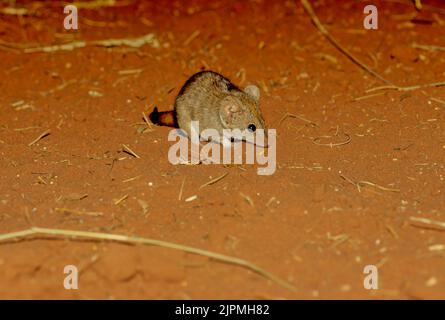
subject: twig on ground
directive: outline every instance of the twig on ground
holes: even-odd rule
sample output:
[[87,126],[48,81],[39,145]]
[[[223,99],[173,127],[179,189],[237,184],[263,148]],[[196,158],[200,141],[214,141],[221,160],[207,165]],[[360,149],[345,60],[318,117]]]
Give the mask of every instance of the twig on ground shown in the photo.
[[124,144],[122,145],[123,147],[123,151],[131,155],[136,158],[141,158],[138,154],[133,151],[130,147]]
[[128,198],[128,194],[125,195],[118,199],[113,203],[116,205],[118,205]]
[[382,95],[386,92],[380,92],[372,94],[356,97],[353,98],[353,101],[359,101],[375,97],[376,96]]
[[186,177],[184,177],[182,181],[178,196],[178,200],[181,201],[182,199],[183,191],[185,183]]
[[49,135],[50,134],[50,130],[46,130],[35,139],[28,144],[28,146],[32,146],[33,145],[39,141],[43,138]]
[[4,234],[0,234],[0,242],[2,241],[25,237],[38,234],[43,235],[84,238],[113,241],[125,243],[137,243],[173,249],[197,255],[208,257],[217,261],[236,265],[250,270],[262,276],[291,291],[296,291],[296,288],[291,284],[283,280],[269,272],[254,264],[245,260],[238,258],[201,249],[165,241],[134,236],[129,236],[94,232],[71,230],[32,227],[21,231]]
[[419,85],[415,85],[403,87],[397,86],[396,85],[384,86],[375,87],[367,90],[364,92],[368,93],[381,90],[389,90],[406,91],[410,91],[424,88],[433,87],[438,87],[445,86],[445,82],[434,82],[436,83],[423,84]]
[[36,46],[33,44],[21,44],[11,43],[0,41],[0,48],[22,49],[24,53],[34,53],[39,52],[50,53],[60,51],[70,51],[75,49],[82,48],[89,46],[109,47],[124,46],[135,48],[141,47],[147,44],[155,48],[160,48],[160,42],[152,32],[143,36],[135,38],[131,38],[109,39],[94,41],[75,41],[63,44],[53,45]]
[[3,14],[8,15],[12,15],[21,16],[26,15],[30,12],[25,8],[5,7],[6,8],[0,8],[0,13]]
[[303,6],[307,12],[310,16],[312,20],[315,25],[319,30],[338,50],[349,58],[353,62],[361,68],[373,76],[387,84],[393,85],[393,83],[386,79],[382,76],[373,70],[354,56],[346,49],[341,45],[338,42],[335,38],[330,35],[330,34],[321,22],[315,13],[310,3],[306,0],[300,0]]
[[445,231],[445,222],[434,220],[433,220],[426,218],[416,217],[410,216],[409,219],[412,225],[416,227],[423,228],[432,229],[436,229],[441,231]]
[[55,208],[55,211],[58,212],[70,214],[82,215],[98,217],[99,216],[103,216],[103,212],[99,212],[83,211],[71,209],[65,208]]
[[445,101],[443,100],[438,99],[433,97],[432,97],[429,99],[445,106]]
[[207,186],[214,184],[226,177],[228,174],[228,172],[226,172],[226,173],[216,178],[211,180],[204,184],[199,187],[200,189]]
[[297,115],[286,112],[281,119],[280,119],[278,124],[281,125],[283,121],[287,119],[288,117],[291,118],[295,118],[303,121],[308,123],[312,126],[314,127],[318,127],[318,124],[299,115]]
[[429,45],[423,45],[415,43],[413,43],[412,46],[413,48],[420,49],[428,51],[445,51],[445,47],[441,46]]
[[195,38],[199,36],[200,32],[199,30],[196,30],[184,41],[183,46],[188,46]]
[[356,186],[358,191],[361,192],[361,188],[365,186],[370,186],[374,187],[383,191],[398,192],[400,192],[400,189],[390,188],[386,188],[388,187],[381,186],[372,182],[361,180],[363,181],[355,181],[343,175],[340,175],[341,178]]
[[329,138],[327,137],[321,137],[315,138],[313,139],[313,143],[320,146],[326,146],[332,148],[335,146],[340,146],[344,145],[349,144],[352,139],[351,138],[349,134],[344,133],[347,139],[345,141],[338,143],[320,143],[319,141],[323,138]]

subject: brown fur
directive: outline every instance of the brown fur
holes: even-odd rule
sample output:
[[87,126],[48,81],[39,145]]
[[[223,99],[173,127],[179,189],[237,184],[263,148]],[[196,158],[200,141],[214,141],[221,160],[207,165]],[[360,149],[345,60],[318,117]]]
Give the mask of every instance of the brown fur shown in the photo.
[[257,129],[266,129],[259,106],[259,89],[255,86],[249,86],[242,90],[230,82],[227,78],[213,71],[202,71],[195,74],[188,79],[181,89],[175,101],[174,110],[174,115],[170,112],[158,112],[157,108],[150,114],[150,118],[155,124],[168,125],[176,124],[190,136],[191,132],[191,121],[199,121],[200,131],[207,129],[215,129],[221,133],[223,129],[235,129],[246,130],[248,126],[253,124]]

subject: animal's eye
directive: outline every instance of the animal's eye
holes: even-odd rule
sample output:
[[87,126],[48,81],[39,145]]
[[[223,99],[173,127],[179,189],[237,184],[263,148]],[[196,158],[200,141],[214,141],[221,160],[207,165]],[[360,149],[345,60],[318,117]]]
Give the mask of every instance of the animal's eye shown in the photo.
[[248,127],[247,127],[250,132],[255,132],[256,130],[256,126],[253,124],[249,124]]

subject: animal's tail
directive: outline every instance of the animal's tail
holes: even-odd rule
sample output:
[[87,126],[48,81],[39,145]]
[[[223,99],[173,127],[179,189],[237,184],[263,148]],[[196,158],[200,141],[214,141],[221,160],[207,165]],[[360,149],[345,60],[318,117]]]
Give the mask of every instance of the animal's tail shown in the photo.
[[151,122],[158,125],[178,128],[178,125],[176,117],[175,111],[169,111],[159,112],[157,107],[155,107],[149,116]]

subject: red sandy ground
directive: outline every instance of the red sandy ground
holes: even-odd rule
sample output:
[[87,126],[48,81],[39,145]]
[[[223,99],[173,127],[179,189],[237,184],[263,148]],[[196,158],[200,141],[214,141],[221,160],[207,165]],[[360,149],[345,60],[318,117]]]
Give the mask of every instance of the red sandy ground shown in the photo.
[[[0,87],[0,234],[37,226],[132,235],[169,241],[242,258],[295,285],[295,293],[245,268],[170,249],[149,246],[38,236],[0,243],[0,298],[268,298],[445,298],[445,232],[412,225],[410,216],[444,221],[445,88],[441,87],[402,91],[389,90],[364,99],[367,89],[386,84],[360,69],[330,44],[318,31],[298,1],[126,1],[122,6],[79,10],[79,31],[64,31],[61,3],[47,2],[28,17],[1,14]],[[142,112],[149,112],[155,104],[162,110],[169,110],[181,85],[192,74],[204,68],[221,72],[242,87],[253,81],[261,87],[263,115],[271,128],[277,128],[277,172],[271,176],[258,176],[254,165],[173,166],[167,160],[169,127],[157,127],[143,132]],[[369,1],[313,1],[314,10],[335,38],[353,54],[399,87],[445,81],[445,52],[412,48],[412,43],[445,46],[445,5],[439,1],[424,1],[425,9],[416,11],[410,1],[373,1],[379,9],[379,30],[363,29],[363,8]],[[137,37],[153,32],[161,43],[161,48],[93,47],[49,53],[27,53],[7,47],[5,43],[44,45],[74,41]],[[379,290],[363,289],[363,266],[371,264],[379,268]],[[76,265],[79,270],[79,290],[64,290],[64,265]],[[199,186],[227,172],[226,178],[208,187]],[[138,153],[140,160],[122,151],[123,143]],[[27,145],[49,128],[52,133],[31,146]],[[119,70],[142,69],[139,73],[121,75]],[[287,112],[298,116],[280,121]],[[23,5],[33,11],[34,1]],[[102,93],[100,97],[91,96],[90,91]],[[183,200],[197,194],[195,201]],[[182,200],[178,198],[184,180]]]

